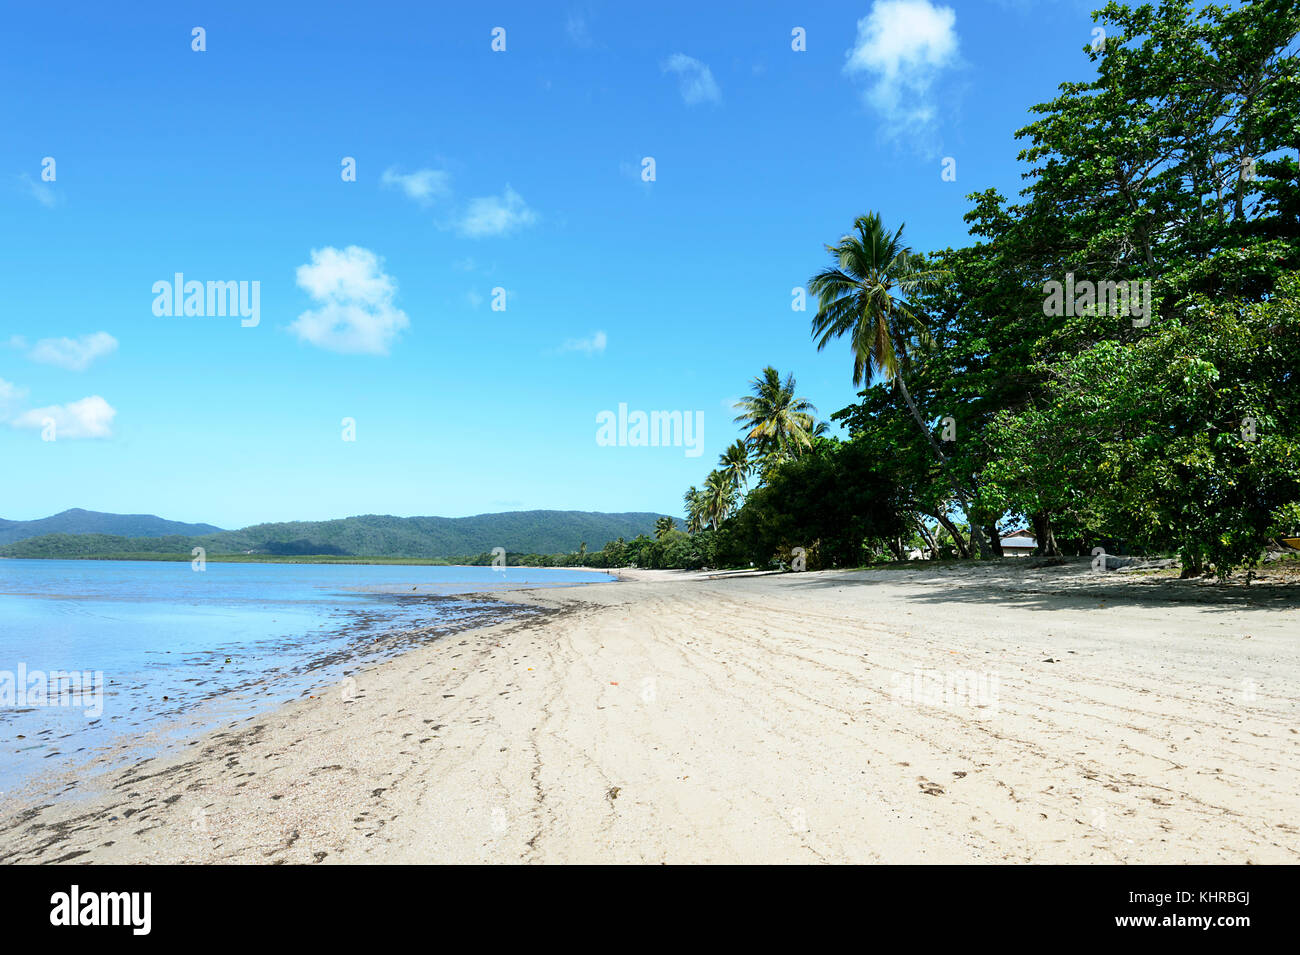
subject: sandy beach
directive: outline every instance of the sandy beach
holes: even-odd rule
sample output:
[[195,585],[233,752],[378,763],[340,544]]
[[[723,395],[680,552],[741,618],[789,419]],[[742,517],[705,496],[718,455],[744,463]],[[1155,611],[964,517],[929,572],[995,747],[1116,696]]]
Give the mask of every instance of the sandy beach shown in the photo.
[[0,860],[7,862],[358,863],[362,862],[645,863],[1292,863],[1300,859],[1300,595],[1294,585],[1264,581],[1248,588],[1136,575],[1090,573],[1086,564],[1036,569],[1009,560],[989,566],[721,577],[636,571],[625,581],[501,595],[547,608],[546,615],[446,637],[357,674],[347,684],[206,734],[178,753],[121,769],[84,769],[75,790],[58,799],[2,807]]

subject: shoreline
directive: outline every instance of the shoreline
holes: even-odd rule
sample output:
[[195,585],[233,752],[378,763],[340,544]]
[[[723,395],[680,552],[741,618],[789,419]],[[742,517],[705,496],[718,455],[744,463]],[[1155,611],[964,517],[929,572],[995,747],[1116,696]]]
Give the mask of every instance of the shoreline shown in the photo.
[[[206,736],[228,721],[233,726],[304,698],[313,698],[352,679],[353,673],[398,657],[416,647],[451,637],[466,631],[505,624],[529,615],[518,602],[500,599],[510,588],[465,594],[419,594],[420,600],[472,604],[494,603],[491,623],[472,617],[435,618],[429,623],[416,626],[398,626],[373,632],[352,621],[335,632],[341,638],[348,634],[347,642],[282,671],[276,666],[259,678],[216,689],[173,710],[146,717],[143,726],[105,727],[105,739],[66,753],[59,750],[56,738],[42,744],[51,750],[42,757],[56,768],[18,778],[17,784],[7,780],[0,794],[0,820],[9,805],[80,798],[78,790],[86,773],[100,775],[168,756],[181,747],[180,739]],[[406,598],[406,593],[394,593],[395,597]]]
[[[439,563],[432,559],[416,558],[355,557],[337,560],[330,555],[303,555],[302,559],[290,557],[276,558],[272,555],[248,555],[254,558],[273,558],[269,559],[245,559],[243,555],[218,555],[204,556],[206,563],[285,565],[396,566],[455,568],[475,568],[491,566],[482,564]],[[17,557],[0,555],[0,561],[84,561],[138,563],[192,563],[195,557],[185,554],[167,554],[154,557],[132,554],[128,555],[93,555],[46,557]],[[505,570],[517,569],[561,570],[614,575],[614,571],[584,566],[564,567],[540,565],[506,564]]]
[[[995,568],[810,573],[708,580],[677,572],[633,571],[622,581],[490,596],[551,611],[545,616],[465,631],[354,672],[356,692],[347,700],[338,686],[212,731],[172,756],[100,774],[75,802],[5,807],[0,824],[0,862],[1014,862],[1263,863],[1300,861],[1298,719],[1300,597],[1289,584],[1231,588],[1225,596],[1193,582],[1091,576],[1074,568]],[[982,674],[995,699],[907,699],[922,675]]]

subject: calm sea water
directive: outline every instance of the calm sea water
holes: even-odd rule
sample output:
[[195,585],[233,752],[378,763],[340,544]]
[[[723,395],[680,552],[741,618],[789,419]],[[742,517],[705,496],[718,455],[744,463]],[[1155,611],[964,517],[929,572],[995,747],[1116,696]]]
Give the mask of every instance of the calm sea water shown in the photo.
[[532,611],[462,595],[487,590],[574,585],[612,579],[608,575],[560,569],[367,565],[209,564],[199,573],[185,562],[0,560],[0,796],[93,754],[99,748],[175,722],[179,716],[210,713],[211,724],[273,706],[340,679],[351,669],[457,630]]

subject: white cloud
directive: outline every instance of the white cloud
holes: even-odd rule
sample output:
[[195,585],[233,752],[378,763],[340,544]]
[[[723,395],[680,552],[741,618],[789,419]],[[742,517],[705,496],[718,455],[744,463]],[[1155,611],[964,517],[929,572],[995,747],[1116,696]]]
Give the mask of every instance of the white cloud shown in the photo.
[[591,355],[605,352],[607,344],[607,334],[603,331],[596,331],[591,337],[582,339],[569,339],[559,350],[563,352],[576,351]]
[[35,180],[28,174],[24,173],[18,176],[25,192],[46,207],[52,207],[58,203],[59,198],[50,185],[42,181]]
[[408,315],[393,304],[397,289],[394,279],[383,271],[380,257],[365,248],[350,246],[343,250],[330,247],[311,251],[311,263],[298,266],[296,283],[317,302],[320,307],[301,313],[289,327],[300,339],[328,350],[345,353],[386,354],[399,333],[410,325]]
[[[395,167],[390,167],[380,176],[382,186],[400,189],[405,195],[423,206],[431,205],[437,199],[448,198],[447,208],[459,208],[445,216],[439,224],[440,228],[454,229],[464,237],[478,238],[506,235],[538,222],[538,216],[508,183],[502,194],[475,198],[462,205],[454,198],[448,172],[431,169],[421,169],[411,173],[399,173]],[[469,259],[465,270],[472,270],[475,264]]]
[[926,0],[876,0],[867,16],[858,21],[856,42],[848,52],[844,71],[851,76],[866,76],[871,84],[863,96],[867,103],[882,114],[887,123],[886,132],[895,136],[905,134],[924,137],[932,134],[937,112],[937,102],[933,86],[943,70],[957,64],[958,40],[955,28],[956,13],[952,8],[933,4]]
[[63,405],[53,405],[35,409],[21,410],[29,390],[0,378],[0,421],[16,429],[45,430],[52,420],[54,427],[54,440],[111,437],[111,424],[117,411],[97,394]]
[[505,235],[535,223],[538,217],[527,205],[520,195],[507,185],[501,197],[492,196],[473,199],[457,226],[462,235],[472,238],[478,238]]
[[95,395],[64,405],[54,405],[28,410],[15,415],[10,422],[13,427],[21,429],[44,430],[51,420],[54,424],[54,440],[89,438],[106,438],[111,436],[111,425],[117,411],[102,397]]
[[27,395],[26,389],[0,378],[0,421],[5,421],[10,419]]
[[406,174],[398,173],[395,167],[391,167],[382,173],[380,181],[382,185],[401,189],[407,196],[423,205],[428,205],[436,198],[450,194],[450,178],[448,172],[431,169],[422,169]]
[[720,90],[708,66],[696,59],[681,53],[675,53],[662,64],[663,72],[677,74],[681,96],[687,105],[694,105],[704,102],[720,103],[721,99]]
[[69,370],[78,371],[84,370],[97,359],[111,353],[117,349],[118,341],[111,335],[105,332],[98,332],[73,339],[68,337],[43,339],[35,343],[27,357],[32,361],[59,366]]

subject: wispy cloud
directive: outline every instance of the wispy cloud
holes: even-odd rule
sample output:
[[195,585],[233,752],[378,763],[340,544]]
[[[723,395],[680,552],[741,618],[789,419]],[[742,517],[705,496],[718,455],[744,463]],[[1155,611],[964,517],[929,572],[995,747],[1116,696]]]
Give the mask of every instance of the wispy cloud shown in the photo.
[[35,362],[53,365],[75,371],[82,371],[89,367],[94,361],[115,351],[119,342],[108,332],[98,332],[75,338],[48,338],[37,341],[26,357]]
[[674,53],[661,66],[663,72],[677,75],[680,93],[686,105],[694,105],[708,102],[721,103],[721,92],[708,66],[701,61],[681,53]]
[[597,331],[588,338],[572,339],[565,342],[559,350],[563,352],[580,352],[589,356],[602,353],[606,350],[607,342],[607,334],[603,331]]
[[845,73],[853,77],[864,77],[870,84],[864,93],[864,100],[884,118],[888,136],[909,135],[923,141],[932,138],[935,131],[938,107],[935,85],[943,71],[955,65],[958,59],[958,39],[955,28],[956,14],[952,8],[933,4],[927,0],[876,0],[867,16],[858,21],[856,42],[846,55]]
[[537,222],[537,215],[526,203],[523,198],[507,184],[502,195],[476,198],[471,200],[466,210],[455,226],[464,237],[478,238],[507,235]]
[[27,172],[18,176],[21,191],[48,208],[56,205],[60,197],[48,183],[34,179]]
[[570,11],[566,20],[565,30],[571,42],[576,46],[583,48],[589,48],[593,45],[593,41],[587,15],[584,11]]
[[300,314],[289,328],[303,341],[333,351],[344,353],[387,354],[398,334],[410,325],[408,315],[393,304],[397,289],[395,280],[383,271],[381,258],[371,251],[357,246],[350,246],[343,250],[332,247],[311,250],[311,263],[298,266],[297,282],[320,306]]
[[0,378],[0,421],[8,421],[18,410],[28,393],[26,389]]
[[395,167],[390,167],[383,172],[380,179],[381,185],[392,188],[398,188],[409,198],[423,205],[428,205],[436,198],[450,194],[450,176],[446,171],[431,169],[420,169],[410,173],[399,173]]
[[[382,173],[380,180],[382,187],[400,189],[407,197],[423,206],[429,206],[437,200],[445,199],[442,205],[446,211],[439,218],[438,227],[453,230],[468,238],[482,238],[508,235],[534,224],[540,217],[508,183],[501,194],[473,198],[465,202],[458,198],[451,186],[451,176],[446,171],[426,168],[403,174],[392,166]],[[469,271],[475,267],[472,259],[466,259]]]

